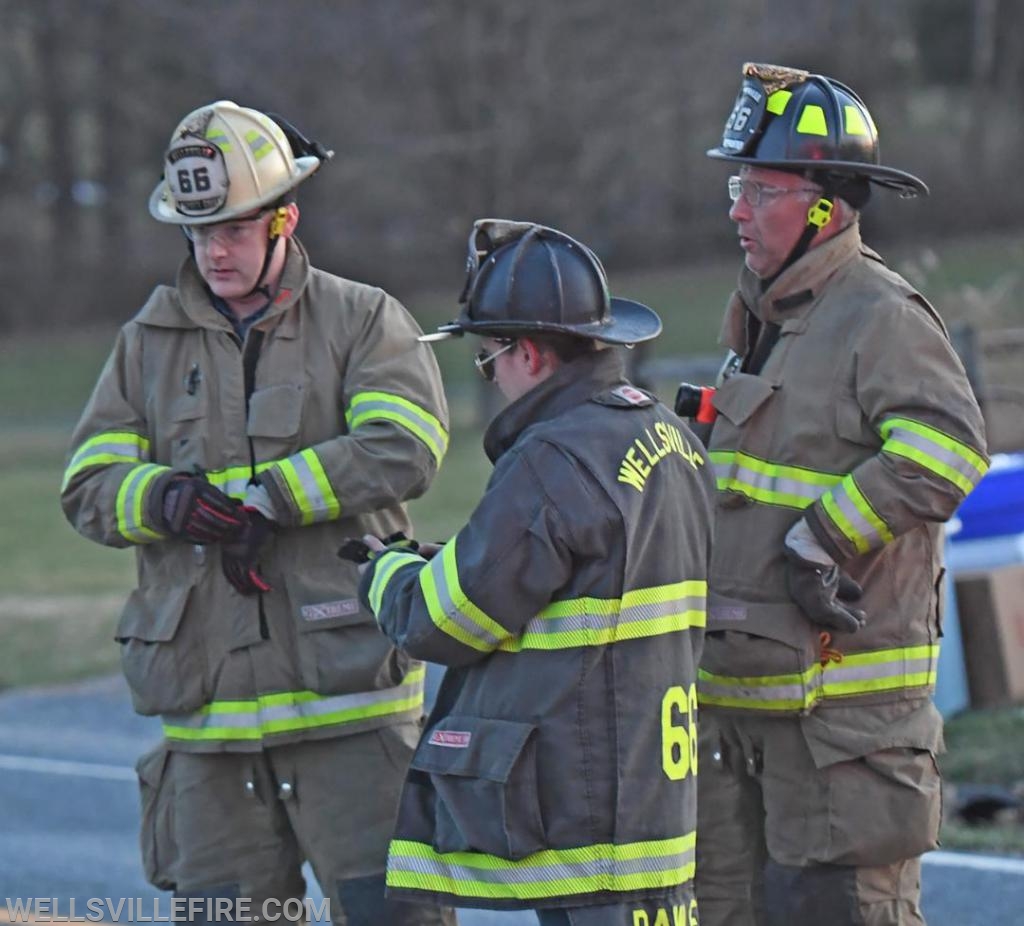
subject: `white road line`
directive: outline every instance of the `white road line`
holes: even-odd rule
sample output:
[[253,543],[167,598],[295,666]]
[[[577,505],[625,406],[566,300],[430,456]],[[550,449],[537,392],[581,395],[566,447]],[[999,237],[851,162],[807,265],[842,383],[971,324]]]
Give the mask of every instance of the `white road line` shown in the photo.
[[130,767],[32,757],[0,754],[0,769],[109,780],[137,781],[136,772]]
[[923,856],[923,864],[944,867],[979,870],[1024,876],[1024,858],[980,855],[969,853],[942,851],[929,852]]

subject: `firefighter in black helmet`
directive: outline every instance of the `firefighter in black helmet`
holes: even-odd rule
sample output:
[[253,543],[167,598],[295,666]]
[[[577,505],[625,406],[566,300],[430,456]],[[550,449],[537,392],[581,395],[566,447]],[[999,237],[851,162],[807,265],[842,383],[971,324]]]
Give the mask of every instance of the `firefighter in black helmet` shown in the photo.
[[449,666],[408,775],[389,855],[388,889],[397,898],[472,907],[537,908],[541,926],[697,922],[693,892],[696,798],[696,665],[702,642],[713,486],[707,461],[689,430],[669,410],[625,380],[619,346],[654,338],[662,326],[655,312],[637,303],[610,297],[603,267],[590,249],[559,231],[530,223],[483,220],[473,226],[461,315],[430,338],[474,333],[483,340],[476,366],[511,402],[488,427],[483,446],[495,466],[485,494],[465,526],[444,547],[393,545],[365,538],[375,551],[360,588],[386,634],[408,653]]
[[712,401],[717,412],[707,443],[718,484],[708,629],[698,685],[701,712],[697,886],[702,926],[920,926],[920,855],[937,844],[941,783],[935,763],[943,723],[932,702],[941,629],[942,525],[986,471],[984,429],[978,406],[941,320],[926,300],[861,242],[858,217],[874,186],[911,197],[927,190],[914,175],[880,164],[877,128],[855,91],[831,78],[779,66],[748,65],[720,144],[707,154],[737,166],[728,189],[745,264],[726,312],[722,339],[733,353]]

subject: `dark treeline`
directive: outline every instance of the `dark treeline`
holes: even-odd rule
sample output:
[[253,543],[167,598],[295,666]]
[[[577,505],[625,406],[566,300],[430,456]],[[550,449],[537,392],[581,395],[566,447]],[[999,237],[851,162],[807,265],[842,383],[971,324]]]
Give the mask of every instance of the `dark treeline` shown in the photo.
[[492,215],[548,221],[586,239],[616,270],[685,262],[733,248],[722,167],[702,155],[718,138],[746,59],[790,64],[836,76],[861,92],[881,128],[883,161],[921,174],[934,189],[930,200],[867,213],[874,239],[913,232],[927,238],[1019,223],[1018,155],[1024,146],[1024,5],[1008,0],[891,0],[885,4],[799,0],[433,0],[290,0],[286,3],[218,0],[0,0],[0,247],[0,328],[121,319],[133,313],[155,279],[170,279],[184,245],[178,232],[151,221],[146,208],[172,127],[190,109],[219,97],[280,113],[337,153],[332,163],[302,188],[303,238],[323,267],[399,289],[459,286],[463,240],[473,217]]

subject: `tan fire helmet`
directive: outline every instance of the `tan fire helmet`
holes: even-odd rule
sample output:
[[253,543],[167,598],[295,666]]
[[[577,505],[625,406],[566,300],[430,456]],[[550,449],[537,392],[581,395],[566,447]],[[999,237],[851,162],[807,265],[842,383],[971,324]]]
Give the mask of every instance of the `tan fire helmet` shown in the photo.
[[309,155],[296,158],[286,133],[271,117],[257,110],[241,107],[232,101],[222,100],[201,107],[184,118],[175,130],[165,156],[164,175],[150,196],[149,211],[159,221],[181,225],[199,225],[223,222],[272,204],[315,172],[325,158]]

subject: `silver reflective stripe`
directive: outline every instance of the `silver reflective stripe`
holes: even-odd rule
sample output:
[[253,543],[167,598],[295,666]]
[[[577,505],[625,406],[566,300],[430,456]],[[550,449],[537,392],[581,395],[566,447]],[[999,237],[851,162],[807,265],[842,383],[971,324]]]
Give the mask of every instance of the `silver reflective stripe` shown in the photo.
[[608,892],[625,892],[673,887],[693,879],[695,864],[695,833],[681,837],[624,844],[585,845],[567,849],[545,849],[516,861],[476,852],[437,853],[429,844],[400,839],[391,840],[386,880],[389,887],[448,893],[456,896],[501,899],[534,900]]
[[162,717],[165,735],[172,739],[202,741],[256,740],[275,734],[344,723],[352,723],[372,717],[404,712],[422,704],[425,670],[422,663],[412,662],[401,685],[392,688],[327,697],[310,692],[287,692],[234,701],[216,701],[196,712],[181,715],[167,714]]
[[387,420],[395,422],[420,439],[431,451],[438,463],[444,458],[448,444],[448,435],[438,419],[429,412],[404,397],[382,392],[367,392],[354,395],[346,415],[347,426],[353,430],[368,421]]
[[978,483],[988,468],[988,462],[970,447],[938,430],[913,419],[892,418],[885,421],[880,430],[885,441],[882,450],[907,457],[949,480],[967,493]]
[[91,466],[106,465],[114,463],[129,463],[145,461],[149,451],[149,440],[133,432],[115,431],[98,433],[82,444],[74,454],[65,471],[62,486],[62,492],[78,472]]
[[[695,850],[666,857],[631,859],[598,859],[574,863],[543,864],[517,868],[512,866],[492,869],[471,867],[438,858],[433,861],[392,852],[389,857],[389,868],[401,868],[409,871],[442,876],[465,882],[481,881],[492,884],[525,884],[582,879],[609,879],[636,874],[663,871],[669,868],[681,868],[695,859]],[[538,896],[547,896],[541,891]]]
[[[593,644],[613,642],[615,636],[610,631],[621,628],[627,631],[629,626],[689,612],[704,612],[706,604],[705,596],[692,596],[661,602],[638,604],[606,612],[586,611],[561,617],[538,616],[527,622],[522,633],[525,638],[531,635],[580,634],[594,634]],[[570,604],[573,602],[558,602],[558,604]],[[528,643],[524,642],[524,647],[528,648]]]
[[431,619],[438,628],[464,644],[480,651],[491,651],[510,635],[505,629],[482,611],[463,592],[459,581],[455,538],[447,543],[419,574],[420,587]]
[[926,688],[934,685],[939,648],[936,643],[915,646],[847,654],[835,653],[824,666],[817,662],[801,673],[762,677],[736,678],[711,674],[701,669],[698,674],[698,690],[700,701],[704,704],[766,710],[802,710],[810,707],[819,700],[911,688]]
[[135,543],[143,543],[161,539],[164,535],[148,527],[145,522],[145,503],[147,491],[151,483],[161,474],[169,471],[169,468],[155,464],[143,464],[129,471],[118,490],[115,506],[119,532],[127,539]]
[[778,464],[760,460],[736,451],[712,451],[710,455],[719,490],[734,490],[760,502],[802,509],[810,506],[823,494],[842,479],[841,475],[825,473],[786,464]]

